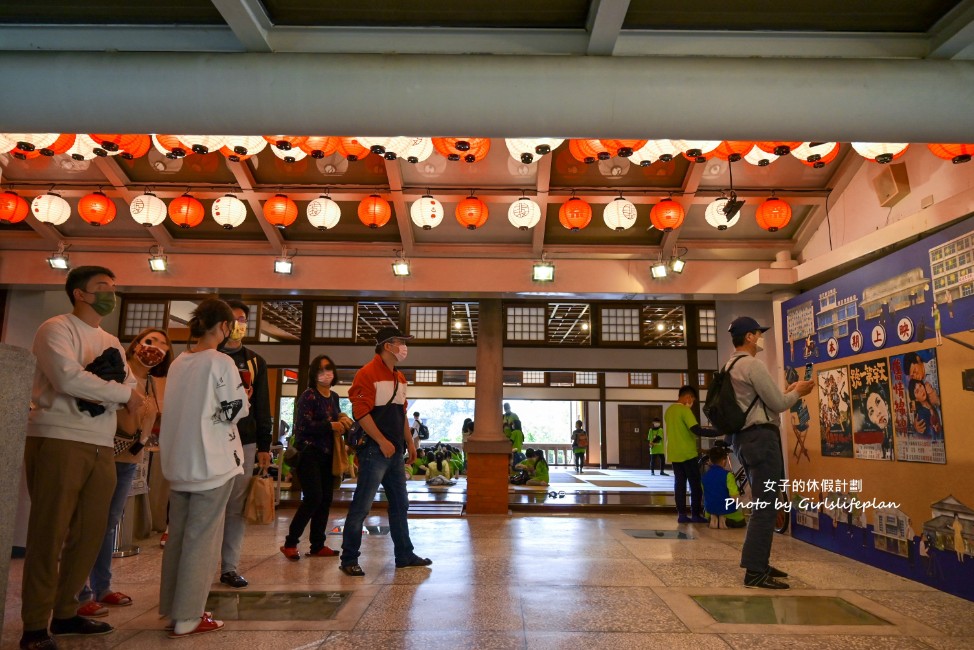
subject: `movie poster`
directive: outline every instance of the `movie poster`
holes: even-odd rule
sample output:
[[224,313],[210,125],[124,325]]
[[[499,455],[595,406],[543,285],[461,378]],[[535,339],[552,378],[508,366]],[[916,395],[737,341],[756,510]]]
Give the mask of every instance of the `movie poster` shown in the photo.
[[853,449],[855,458],[878,460],[894,460],[892,408],[891,404],[889,376],[887,359],[882,358],[849,365],[849,378],[852,400]]
[[894,428],[896,436],[896,456],[898,460],[944,464],[946,460],[937,359],[935,349],[926,349],[894,356],[889,359],[891,380]]
[[850,397],[847,366],[818,372],[816,381],[818,386],[820,426],[823,456],[840,457],[852,457],[853,453]]

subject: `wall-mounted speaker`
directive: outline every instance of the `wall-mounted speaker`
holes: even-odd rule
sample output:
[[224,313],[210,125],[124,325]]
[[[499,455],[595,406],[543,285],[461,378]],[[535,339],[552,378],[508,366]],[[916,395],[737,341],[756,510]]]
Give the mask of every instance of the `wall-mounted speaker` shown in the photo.
[[881,207],[893,207],[910,193],[909,179],[905,163],[893,163],[882,166],[882,172],[871,180]]

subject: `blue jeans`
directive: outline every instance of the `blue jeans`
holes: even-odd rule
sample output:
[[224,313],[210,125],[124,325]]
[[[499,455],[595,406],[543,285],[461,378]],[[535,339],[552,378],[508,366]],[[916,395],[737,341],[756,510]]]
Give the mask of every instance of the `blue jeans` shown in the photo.
[[122,516],[125,504],[131,491],[133,479],[140,464],[133,463],[123,463],[115,462],[116,484],[110,504],[107,526],[100,550],[89,576],[88,584],[83,587],[78,597],[79,602],[85,602],[93,598],[97,599],[111,592],[111,565],[115,539],[115,528]]
[[369,513],[380,484],[384,488],[388,503],[389,532],[394,544],[395,560],[397,564],[407,563],[414,558],[413,546],[410,539],[407,520],[408,500],[405,478],[405,467],[400,453],[394,453],[391,458],[384,457],[377,444],[372,441],[358,454],[359,464],[356,488],[346,518],[342,542],[341,564],[345,566],[358,564],[364,520]]

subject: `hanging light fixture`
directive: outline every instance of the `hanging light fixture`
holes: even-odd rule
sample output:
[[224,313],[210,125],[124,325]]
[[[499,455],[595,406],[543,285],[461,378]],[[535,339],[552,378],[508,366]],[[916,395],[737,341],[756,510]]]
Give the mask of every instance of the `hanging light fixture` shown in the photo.
[[555,270],[554,265],[546,260],[545,252],[543,250],[542,253],[541,260],[533,264],[532,271],[532,280],[535,282],[554,282]]
[[293,271],[293,253],[289,254],[287,247],[282,247],[282,255],[274,260],[274,273],[290,275]]
[[46,260],[52,269],[59,270],[68,270],[70,267],[68,254],[64,251],[70,246],[59,240],[57,250]]
[[893,160],[903,155],[909,147],[909,143],[882,143],[852,142],[851,145],[859,154],[868,160],[881,164],[887,164]]
[[[685,268],[686,264],[684,256],[688,253],[688,249],[682,247],[677,249],[676,253],[671,258],[669,264],[669,269],[675,274],[681,274]],[[682,253],[678,252],[682,250]]]
[[773,192],[772,196],[761,204],[757,209],[756,218],[758,225],[769,232],[774,232],[786,226],[790,221],[792,213],[790,205],[782,199],[775,197]]
[[80,199],[78,205],[78,212],[82,219],[93,226],[103,226],[113,221],[116,215],[116,207],[113,200],[100,191],[88,194]]
[[650,215],[651,222],[654,227],[664,232],[669,232],[681,226],[685,217],[685,211],[682,205],[671,198],[665,198],[656,204],[652,209]]
[[606,225],[611,229],[617,231],[623,231],[629,229],[635,224],[637,216],[637,210],[635,205],[631,202],[620,196],[604,207],[603,218]]
[[328,196],[324,195],[310,201],[306,210],[306,214],[309,221],[312,225],[319,230],[324,230],[333,228],[339,223],[341,215],[341,210],[339,205]]
[[472,191],[470,196],[462,200],[458,203],[455,211],[456,219],[461,225],[470,230],[474,230],[484,225],[488,218],[489,213],[486,203],[474,195]]
[[25,219],[30,209],[25,199],[13,192],[5,191],[0,194],[0,224],[9,225],[19,223]]
[[283,229],[293,224],[297,217],[298,211],[296,203],[287,196],[283,194],[278,194],[266,201],[263,206],[263,214],[268,223],[280,229]]
[[522,197],[513,202],[509,208],[508,213],[508,218],[511,224],[520,230],[527,230],[534,227],[539,223],[541,216],[541,208],[535,201],[522,195]]
[[416,164],[427,160],[432,154],[434,150],[433,142],[431,138],[408,138],[409,141],[404,150],[399,152],[400,158],[411,164]]
[[932,143],[927,145],[931,152],[936,156],[946,160],[950,160],[955,164],[960,164],[969,162],[974,154],[974,144],[938,144]]
[[148,260],[150,271],[155,272],[165,272],[168,268],[167,256],[165,255],[161,246],[155,246],[150,249],[150,256]]
[[247,213],[246,204],[231,193],[225,195],[216,199],[211,206],[211,214],[214,220],[226,230],[230,230],[241,225],[245,220]]
[[205,211],[201,202],[187,193],[185,193],[169,202],[168,213],[172,221],[182,228],[190,228],[198,226],[203,220]]
[[583,200],[574,196],[574,190],[571,198],[563,204],[559,209],[559,220],[562,226],[571,231],[576,232],[588,226],[592,217],[592,209],[590,204]]
[[424,230],[429,230],[441,224],[443,219],[444,213],[442,204],[436,199],[431,194],[427,193],[414,202],[410,209],[411,218],[414,224]]
[[70,216],[71,212],[71,208],[67,201],[57,194],[49,191],[48,193],[35,197],[31,203],[31,210],[36,218],[40,221],[55,226],[65,223]]
[[705,216],[707,223],[718,230],[722,231],[734,226],[740,220],[739,209],[729,216],[728,211],[729,199],[725,196],[721,196],[709,204],[706,209]]
[[370,228],[378,228],[383,226],[390,220],[392,212],[391,207],[387,201],[378,195],[372,194],[361,201],[358,207],[358,216],[361,222]]
[[164,222],[167,215],[167,209],[164,201],[151,192],[146,191],[143,195],[137,196],[131,200],[129,207],[131,216],[136,222],[148,227],[156,226],[160,225]]
[[651,274],[654,279],[662,279],[666,277],[668,272],[667,264],[662,261],[662,251],[660,251],[660,255],[658,259],[651,267]]
[[410,268],[409,263],[403,256],[401,251],[397,251],[397,259],[393,261],[392,265],[393,275],[396,277],[406,277],[410,275]]

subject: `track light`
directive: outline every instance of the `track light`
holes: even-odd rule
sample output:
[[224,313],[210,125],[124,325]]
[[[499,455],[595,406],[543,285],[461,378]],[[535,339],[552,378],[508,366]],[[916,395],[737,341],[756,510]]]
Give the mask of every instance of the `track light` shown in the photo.
[[396,277],[406,277],[410,275],[410,266],[408,261],[403,256],[401,251],[397,251],[398,257],[392,264],[393,275]]
[[280,274],[284,274],[288,275],[292,274],[293,268],[293,252],[290,256],[286,247],[282,248],[282,252],[281,256],[275,259],[274,266],[274,272]]
[[666,277],[668,272],[667,265],[661,261],[657,261],[651,268],[651,274],[654,279],[661,279]]
[[68,247],[63,241],[59,242],[57,251],[52,254],[47,260],[48,263],[52,269],[61,270],[68,270],[70,267],[68,255],[64,250]]
[[686,265],[684,257],[688,252],[688,249],[679,246],[676,253],[671,259],[669,264],[669,268],[673,273],[678,274],[682,273]]
[[168,268],[167,258],[164,254],[161,246],[157,246],[150,250],[150,258],[148,258],[149,267],[152,272],[165,272]]
[[553,282],[554,280],[555,268],[553,264],[547,261],[546,261],[544,252],[542,252],[542,260],[533,264],[532,280],[536,282]]

